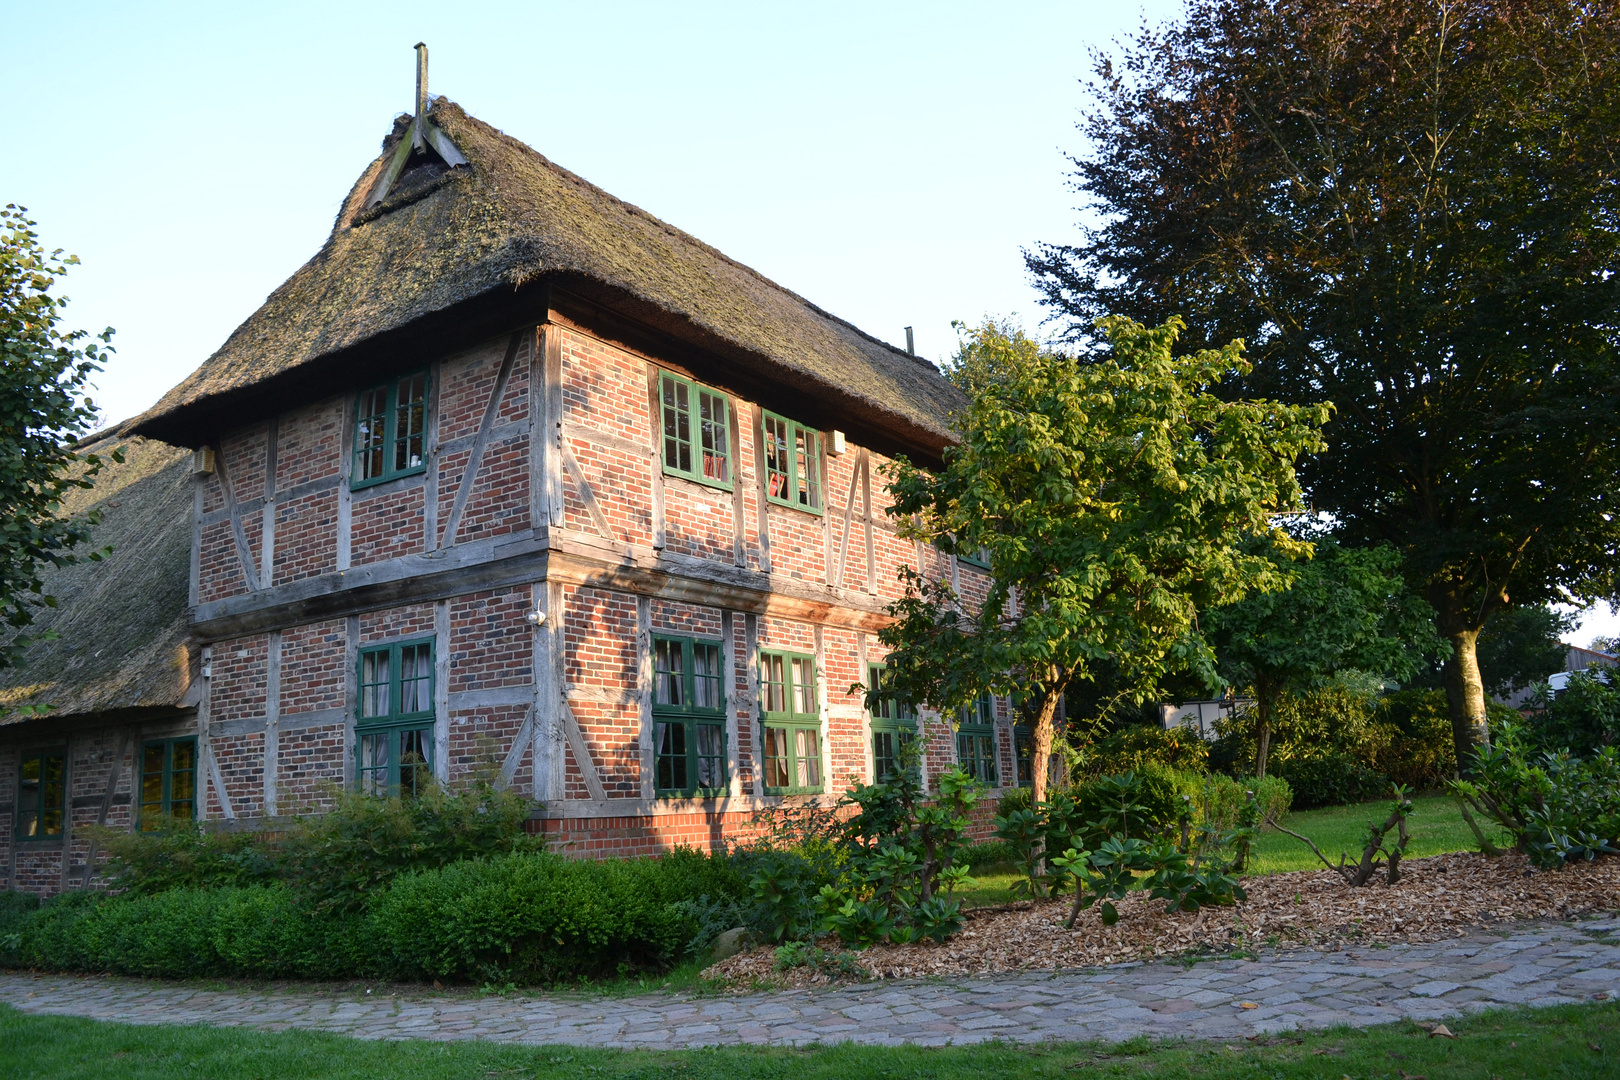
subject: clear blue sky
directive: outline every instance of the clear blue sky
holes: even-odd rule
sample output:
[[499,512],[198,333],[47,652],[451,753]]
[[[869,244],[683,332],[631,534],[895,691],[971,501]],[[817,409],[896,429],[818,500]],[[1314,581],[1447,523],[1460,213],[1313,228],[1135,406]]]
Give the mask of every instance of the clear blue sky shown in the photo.
[[[413,43],[425,39],[432,52],[431,87],[603,188],[685,229],[875,335],[903,345],[903,326],[915,325],[919,353],[940,360],[955,347],[950,321],[1015,314],[1032,326],[1041,319],[1019,249],[1075,237],[1076,197],[1065,185],[1066,151],[1074,151],[1089,51],[1179,10],[1178,0],[986,4],[355,3],[189,4],[9,3],[0,44],[0,93],[14,105],[0,168],[0,201],[27,205],[45,241],[83,259],[67,280],[71,320],[88,329],[115,326],[117,355],[99,379],[98,401],[110,422],[143,410],[196,366],[324,241],[341,200],[413,93]],[[1594,612],[1573,640],[1615,630],[1620,620]]]
[[0,48],[0,85],[16,122],[0,160],[0,199],[29,206],[45,241],[84,260],[67,280],[73,318],[84,327],[116,326],[118,355],[98,382],[109,422],[142,410],[207,357],[267,294],[319,248],[343,197],[413,93],[413,43],[431,46],[431,86],[569,169],[682,228],[876,335],[903,345],[903,326],[915,325],[919,351],[937,360],[953,349],[952,319],[973,321],[990,312],[1040,320],[1019,248],[1074,236],[1076,198],[1066,189],[1064,150],[1073,150],[1088,50],[1177,9],[1173,0],[1055,4],[620,4],[552,3],[10,4]]

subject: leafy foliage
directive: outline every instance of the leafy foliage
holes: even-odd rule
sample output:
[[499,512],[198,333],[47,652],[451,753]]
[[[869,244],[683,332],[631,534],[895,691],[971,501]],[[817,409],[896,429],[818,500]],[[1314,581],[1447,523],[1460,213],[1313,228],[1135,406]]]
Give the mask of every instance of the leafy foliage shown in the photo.
[[1485,735],[1485,694],[1475,657],[1478,633],[1506,606],[1615,597],[1620,539],[1620,376],[1614,318],[1620,290],[1620,6],[1570,0],[1369,0],[1191,0],[1180,21],[1145,30],[1116,57],[1098,56],[1074,179],[1096,220],[1076,246],[1047,246],[1026,256],[1053,310],[1070,316],[1073,337],[1086,339],[1099,315],[1123,315],[1150,324],[1180,313],[1202,344],[1244,339],[1257,363],[1229,392],[1336,405],[1327,452],[1303,465],[1301,476],[1315,506],[1334,515],[1347,542],[1391,545],[1404,555],[1404,572],[1437,611],[1436,628],[1452,645],[1446,678],[1456,754],[1463,765]]
[[1543,685],[1532,698],[1530,703],[1537,710],[1528,720],[1527,731],[1538,745],[1549,750],[1568,750],[1576,754],[1588,754],[1600,748],[1620,744],[1620,685],[1611,670],[1600,675],[1589,669],[1573,673],[1563,689],[1555,694]]
[[[1607,745],[1587,758],[1574,757],[1566,751],[1536,753],[1526,731],[1515,725],[1504,725],[1493,745],[1481,751],[1477,768],[1469,779],[1454,782],[1450,788],[1467,810],[1500,824],[1538,867],[1554,868],[1574,859],[1588,859],[1620,851],[1620,748]],[[1489,850],[1488,842],[1480,835],[1481,846]]]
[[1365,549],[1347,548],[1330,539],[1318,542],[1313,559],[1295,569],[1287,590],[1254,594],[1237,603],[1208,613],[1209,638],[1219,659],[1220,672],[1229,685],[1254,688],[1256,750],[1252,773],[1262,778],[1266,773],[1273,722],[1281,696],[1286,693],[1319,687],[1343,671],[1354,670],[1403,681],[1442,646],[1432,627],[1433,612],[1425,602],[1411,594],[1399,573],[1400,555],[1388,547]]
[[[74,549],[87,542],[98,519],[94,513],[68,519],[61,514],[64,498],[75,489],[90,488],[106,460],[123,461],[121,447],[108,456],[76,452],[73,444],[97,425],[97,411],[84,390],[110,353],[111,328],[91,340],[86,333],[60,328],[67,299],[50,292],[78,258],[44,250],[25,209],[9,203],[0,213],[0,620],[14,632],[0,646],[0,668],[14,664],[32,640],[25,632],[39,606],[56,606],[45,590],[41,570],[71,564],[81,557]],[[93,551],[82,557],[99,560],[105,552]]]
[[1191,671],[1212,684],[1214,658],[1194,628],[1197,613],[1285,583],[1266,546],[1297,558],[1310,550],[1272,525],[1273,515],[1299,506],[1294,461],[1319,447],[1327,406],[1287,407],[1264,401],[1223,402],[1213,391],[1222,380],[1249,371],[1238,343],[1180,358],[1173,354],[1182,323],[1174,318],[1152,329],[1123,318],[1099,321],[1110,350],[1082,362],[1007,339],[993,323],[972,333],[964,347],[990,354],[997,370],[958,419],[962,437],[936,472],[897,458],[892,470],[893,518],[902,537],[930,542],[947,553],[987,551],[991,570],[987,598],[971,611],[947,584],[914,571],[904,576],[905,596],[889,606],[896,621],[879,633],[887,653],[886,690],[951,711],[987,692],[1017,696],[1033,725],[1035,796],[1044,800],[1057,705],[1065,688],[1110,664],[1124,695],[1145,700],[1172,671]]

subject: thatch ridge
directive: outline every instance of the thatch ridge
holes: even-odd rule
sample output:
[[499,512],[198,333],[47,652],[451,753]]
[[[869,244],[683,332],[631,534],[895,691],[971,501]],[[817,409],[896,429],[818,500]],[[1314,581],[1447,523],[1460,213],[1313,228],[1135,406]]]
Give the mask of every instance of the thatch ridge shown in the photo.
[[362,213],[363,204],[407,126],[402,116],[345,199],[329,238],[314,257],[278,288],[208,361],[135,422],[135,432],[195,443],[208,435],[191,430],[210,410],[256,386],[286,380],[383,334],[403,332],[473,300],[545,279],[586,281],[677,328],[687,327],[694,342],[721,345],[751,378],[778,382],[831,403],[839,403],[935,452],[952,440],[949,417],[961,404],[960,396],[930,363],[881,341],[675,226],[614,196],[440,97],[429,114],[469,162],[414,193],[391,194],[384,207]]
[[[0,670],[0,724],[19,721],[18,705],[50,705],[51,719],[178,706],[190,683],[188,604],[192,485],[187,452],[164,443],[126,435],[127,423],[83,442],[77,450],[105,455],[121,445],[126,452],[123,464],[107,461],[90,489],[77,489],[64,502],[64,513],[75,516],[100,508],[103,517],[81,554],[111,545],[114,550],[103,560],[47,569],[44,577],[47,593],[57,598],[57,608],[40,608],[27,633],[36,639],[16,667]],[[39,640],[52,631],[55,639]]]

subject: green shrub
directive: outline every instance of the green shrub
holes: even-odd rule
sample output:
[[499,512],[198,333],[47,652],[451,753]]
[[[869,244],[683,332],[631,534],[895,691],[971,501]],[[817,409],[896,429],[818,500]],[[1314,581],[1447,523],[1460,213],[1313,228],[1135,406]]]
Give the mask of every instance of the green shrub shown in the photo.
[[1573,674],[1563,690],[1554,695],[1543,685],[1532,700],[1538,711],[1528,719],[1526,734],[1542,749],[1552,751],[1566,750],[1574,755],[1583,756],[1620,741],[1620,679],[1601,680],[1588,670]]
[[328,812],[296,818],[281,832],[217,831],[194,822],[174,822],[170,828],[132,834],[103,830],[98,834],[110,857],[109,879],[114,889],[151,895],[171,889],[227,887],[283,882],[313,908],[359,912],[366,897],[403,872],[496,854],[542,850],[543,839],[524,830],[531,803],[513,792],[481,783],[452,794],[434,785],[412,799],[381,798],[350,791],[333,791],[334,806]]
[[665,967],[681,954],[701,928],[685,901],[740,892],[738,877],[724,856],[708,857],[692,852],[675,852],[661,859],[589,861],[564,859],[544,853],[508,854],[404,873],[370,902],[371,926],[389,976],[542,985]]
[[368,973],[363,918],[350,915],[317,915],[299,906],[285,886],[254,886],[209,888],[172,888],[159,893],[112,896],[96,893],[68,893],[43,903],[15,931],[14,948],[6,950],[5,962],[20,966],[176,978],[198,977],[327,978]]
[[1129,724],[1080,749],[1078,753],[1081,774],[1090,777],[1138,772],[1153,766],[1165,767],[1182,772],[1202,774],[1208,769],[1209,745],[1197,732],[1182,727],[1167,729],[1157,725]]
[[1388,792],[1390,781],[1386,776],[1364,765],[1348,754],[1332,752],[1320,756],[1298,757],[1274,761],[1272,772],[1287,781],[1294,793],[1294,804],[1305,809],[1363,802],[1376,799]]
[[[1385,694],[1380,704],[1379,721],[1387,736],[1371,756],[1367,766],[1398,784],[1416,791],[1437,790],[1456,774],[1455,750],[1448,702],[1444,691],[1417,689]],[[1503,718],[1494,711],[1489,718],[1494,728]]]
[[1094,827],[1092,823],[1103,823],[1116,797],[1107,776],[1090,779],[1072,788],[1069,793],[1074,802],[1077,820],[1083,824],[1080,837],[1088,847],[1110,835],[1129,836],[1149,840],[1170,835],[1175,829],[1185,806],[1183,795],[1194,796],[1200,790],[1202,778],[1149,761],[1139,769],[1121,775],[1134,775],[1141,782],[1134,794],[1135,802],[1143,808],[1142,817],[1127,830]]
[[1291,786],[1284,778],[1274,775],[1261,779],[1249,777],[1238,779],[1220,774],[1213,774],[1206,778],[1194,800],[1196,807],[1195,824],[1212,832],[1228,832],[1238,828],[1247,791],[1253,791],[1260,808],[1262,821],[1281,822],[1293,805],[1294,797]]

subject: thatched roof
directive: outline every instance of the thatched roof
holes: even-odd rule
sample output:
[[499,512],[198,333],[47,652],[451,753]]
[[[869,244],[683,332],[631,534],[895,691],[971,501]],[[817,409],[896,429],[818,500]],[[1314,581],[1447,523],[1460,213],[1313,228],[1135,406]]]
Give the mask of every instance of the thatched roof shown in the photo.
[[[962,400],[932,365],[870,336],[696,239],[598,188],[440,97],[428,115],[468,161],[463,167],[409,170],[381,206],[364,207],[410,120],[399,118],[380,155],[354,185],[322,250],[277,290],[201,367],[134,423],[133,431],[191,446],[262,411],[265,402],[296,401],[295,390],[373,372],[438,333],[451,317],[462,330],[487,324],[495,332],[518,325],[512,298],[545,282],[718,356],[733,386],[772,385],[847,430],[872,429],[934,455],[951,439],[948,415]],[[490,306],[504,298],[498,317]]]
[[73,492],[64,510],[74,516],[99,507],[103,516],[84,552],[110,545],[113,552],[101,562],[86,561],[46,572],[47,592],[58,599],[57,608],[41,608],[28,633],[37,639],[54,630],[54,640],[36,640],[18,666],[0,670],[0,723],[17,722],[16,706],[50,704],[52,718],[176,706],[188,690],[187,616],[192,500],[192,485],[187,452],[159,442],[122,435],[120,428],[82,448],[103,455],[120,445],[126,448],[124,464],[106,463],[91,489]]

